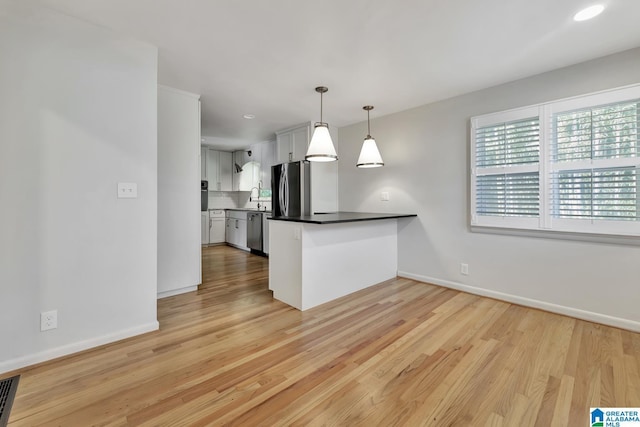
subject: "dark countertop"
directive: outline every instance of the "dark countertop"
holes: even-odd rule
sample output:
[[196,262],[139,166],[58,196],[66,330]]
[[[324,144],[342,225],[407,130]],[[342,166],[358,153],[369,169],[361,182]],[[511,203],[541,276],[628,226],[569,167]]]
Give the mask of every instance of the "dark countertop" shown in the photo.
[[337,212],[333,213],[318,213],[311,215],[295,217],[269,217],[268,219],[276,221],[284,221],[305,223],[318,224],[330,224],[352,222],[391,219],[414,217],[416,217],[416,214],[373,213],[366,212]]
[[214,209],[216,210],[235,211],[257,212],[262,213],[266,213],[271,214],[271,210],[266,210],[266,211],[261,209],[259,210],[255,208],[226,208],[222,209]]

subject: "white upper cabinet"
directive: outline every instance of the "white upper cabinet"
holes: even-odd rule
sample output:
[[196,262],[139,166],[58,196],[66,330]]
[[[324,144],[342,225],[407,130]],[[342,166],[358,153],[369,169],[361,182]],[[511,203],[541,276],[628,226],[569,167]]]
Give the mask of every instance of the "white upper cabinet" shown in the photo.
[[219,161],[220,187],[220,191],[232,191],[233,162],[232,153],[228,152],[221,151],[219,154]]
[[224,152],[205,147],[201,147],[201,180],[208,180],[208,187],[209,191],[232,191],[232,153],[228,152]]
[[311,136],[311,124],[309,123],[308,125],[298,129],[292,130],[292,155],[293,161],[300,161],[305,160],[306,153],[307,151]]
[[206,167],[207,159],[207,148],[205,147],[201,147],[200,153],[201,165],[201,180],[207,180],[207,165]]
[[277,132],[276,133],[276,164],[285,163],[292,161],[299,161],[304,160],[310,139],[311,131],[311,122],[303,124]]
[[292,161],[292,134],[287,132],[282,134],[277,134],[276,147],[276,156],[277,164],[288,163],[286,162]]
[[209,191],[219,191],[220,186],[219,173],[219,151],[208,149],[207,152],[207,179],[209,182]]

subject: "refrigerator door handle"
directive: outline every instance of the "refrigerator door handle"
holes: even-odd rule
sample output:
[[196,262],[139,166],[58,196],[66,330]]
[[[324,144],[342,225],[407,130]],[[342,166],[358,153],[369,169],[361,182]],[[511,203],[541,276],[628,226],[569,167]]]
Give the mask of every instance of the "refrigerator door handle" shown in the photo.
[[278,199],[279,206],[280,210],[280,214],[285,216],[288,214],[287,209],[287,196],[286,192],[287,190],[287,186],[286,179],[287,181],[287,176],[285,172],[286,171],[284,165],[283,165],[280,170],[279,190]]
[[288,175],[289,174],[285,175],[284,184],[284,193],[283,191],[284,197],[284,206],[285,216],[289,216],[290,212],[289,211],[289,203],[290,199],[289,188]]

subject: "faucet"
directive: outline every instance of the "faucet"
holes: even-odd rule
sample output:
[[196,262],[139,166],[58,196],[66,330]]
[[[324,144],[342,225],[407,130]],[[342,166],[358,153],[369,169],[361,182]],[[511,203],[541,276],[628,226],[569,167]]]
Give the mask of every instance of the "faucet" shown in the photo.
[[260,183],[258,187],[252,187],[250,191],[250,196],[249,200],[252,201],[253,201],[253,191],[255,188],[258,192],[258,200],[260,197]]

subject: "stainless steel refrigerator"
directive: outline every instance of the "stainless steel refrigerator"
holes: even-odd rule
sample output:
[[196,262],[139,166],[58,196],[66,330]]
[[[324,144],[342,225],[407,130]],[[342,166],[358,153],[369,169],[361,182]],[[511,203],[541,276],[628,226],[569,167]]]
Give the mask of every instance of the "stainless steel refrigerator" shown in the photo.
[[297,217],[311,214],[310,189],[310,164],[307,160],[276,165],[272,166],[272,212],[273,216]]

